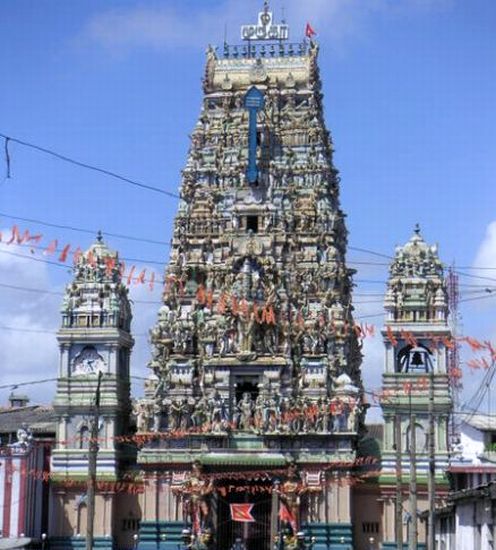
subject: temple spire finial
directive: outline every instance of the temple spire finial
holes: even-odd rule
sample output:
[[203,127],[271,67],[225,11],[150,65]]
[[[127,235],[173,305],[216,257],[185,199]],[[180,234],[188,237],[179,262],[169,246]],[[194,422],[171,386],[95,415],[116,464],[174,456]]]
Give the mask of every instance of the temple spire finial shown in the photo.
[[96,239],[98,243],[102,243],[103,241],[103,235],[101,230],[98,230]]
[[420,236],[420,230],[421,232],[420,225],[419,223],[418,223],[415,224],[414,233],[418,236]]

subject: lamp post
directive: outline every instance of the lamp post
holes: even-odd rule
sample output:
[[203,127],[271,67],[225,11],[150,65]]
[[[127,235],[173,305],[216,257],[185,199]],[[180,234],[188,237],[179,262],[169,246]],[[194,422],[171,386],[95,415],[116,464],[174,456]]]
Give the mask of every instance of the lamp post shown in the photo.
[[134,541],[133,545],[133,549],[136,550],[138,546],[139,535],[136,532],[133,536],[133,541]]
[[46,533],[42,533],[41,536],[41,542],[42,540],[41,546],[41,550],[45,550],[46,544],[47,535]]
[[370,537],[369,540],[369,550],[374,550],[374,545],[375,541],[374,537]]

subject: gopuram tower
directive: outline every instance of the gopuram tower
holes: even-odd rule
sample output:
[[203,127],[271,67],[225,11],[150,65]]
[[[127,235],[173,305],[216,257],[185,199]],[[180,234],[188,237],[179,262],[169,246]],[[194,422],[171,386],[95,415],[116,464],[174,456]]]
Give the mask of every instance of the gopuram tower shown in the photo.
[[425,548],[426,526],[420,519],[420,514],[429,508],[428,493],[429,457],[431,457],[432,476],[436,485],[436,503],[445,499],[448,486],[445,474],[448,466],[449,448],[448,425],[453,406],[448,367],[448,352],[454,341],[448,321],[448,302],[443,266],[436,247],[425,242],[417,226],[411,239],[404,245],[397,248],[391,265],[385,300],[386,320],[382,333],[385,349],[385,363],[381,404],[385,423],[380,486],[383,505],[382,548],[397,548],[398,541],[402,541],[410,547]]
[[364,408],[360,370],[361,352],[353,322],[351,296],[353,271],[346,266],[347,231],[339,201],[339,176],[332,163],[333,146],[324,121],[316,42],[305,40],[297,44],[289,43],[287,24],[275,24],[266,4],[256,24],[242,27],[243,45],[208,49],[203,86],[204,96],[200,115],[191,137],[191,145],[184,172],[159,318],[151,333],[153,352],[144,398],[134,405],[141,442],[137,461],[144,474],[145,491],[141,498],[142,516],[138,547],[142,549],[176,549],[182,542],[192,548],[230,549],[239,537],[247,550],[272,548],[278,535],[280,548],[300,548],[314,536],[315,550],[352,549],[351,494],[357,440],[362,429]]

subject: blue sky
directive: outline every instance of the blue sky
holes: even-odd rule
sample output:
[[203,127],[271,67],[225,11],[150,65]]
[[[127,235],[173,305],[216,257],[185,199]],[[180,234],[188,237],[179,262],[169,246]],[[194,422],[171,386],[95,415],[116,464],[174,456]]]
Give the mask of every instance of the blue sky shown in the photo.
[[[442,260],[462,266],[491,267],[495,270],[462,269],[471,275],[493,277],[494,281],[461,276],[462,299],[482,295],[481,284],[496,287],[496,189],[493,183],[496,165],[495,57],[496,53],[496,4],[491,0],[284,0],[293,41],[300,40],[308,20],[318,33],[326,119],[336,147],[335,163],[341,174],[342,204],[347,213],[351,245],[387,254],[410,237],[414,223],[419,222],[426,240],[439,243]],[[232,0],[101,1],[5,0],[0,5],[0,132],[56,150],[63,154],[173,192],[177,190],[188,147],[188,138],[199,113],[206,44],[222,44],[225,26],[229,42],[238,43],[239,25],[254,21],[263,2]],[[144,191],[11,144],[11,178],[0,183],[0,212],[59,223],[169,241],[176,205],[175,199]],[[57,347],[51,334],[0,331],[1,382],[39,379],[39,373],[56,376]],[[0,324],[49,331],[58,327],[60,296],[30,293],[0,288]],[[0,282],[61,291],[70,278],[67,270],[2,254],[0,258]],[[496,340],[496,324],[492,316],[494,297],[461,304],[464,333]],[[108,243],[126,257],[166,263],[168,248],[108,238]],[[368,387],[379,386],[383,352],[377,338],[367,344],[364,374]],[[91,242],[89,235],[19,223],[48,237],[84,247]],[[144,334],[154,321],[157,304],[136,304],[135,325],[137,333]],[[360,264],[357,280],[386,281],[386,267]],[[382,312],[381,296],[357,297],[357,309],[362,315]],[[143,376],[148,352],[145,337],[138,336],[133,371]],[[50,386],[40,385],[27,390],[35,400],[50,399]],[[359,283],[357,293],[383,293],[383,283]],[[380,257],[349,251],[350,261],[383,263]],[[135,288],[132,295],[144,300],[158,300],[159,295]],[[467,391],[474,386],[478,376],[466,373]],[[272,7],[279,18],[283,2],[273,0]],[[0,215],[0,227],[6,229],[14,222]],[[0,182],[5,168],[0,158]]]

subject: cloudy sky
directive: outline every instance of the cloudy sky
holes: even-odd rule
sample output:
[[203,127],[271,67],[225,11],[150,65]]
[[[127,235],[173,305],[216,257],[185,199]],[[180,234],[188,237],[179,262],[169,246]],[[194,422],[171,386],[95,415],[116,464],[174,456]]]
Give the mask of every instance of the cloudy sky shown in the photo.
[[[480,338],[496,340],[496,324],[493,313],[496,301],[488,291],[496,288],[496,189],[494,185],[496,129],[494,58],[496,53],[496,4],[489,0],[275,0],[271,3],[278,18],[284,9],[294,42],[300,40],[307,20],[318,33],[326,118],[336,146],[335,163],[341,173],[343,206],[348,215],[351,246],[389,256],[396,245],[408,239],[417,221],[427,241],[439,243],[442,259],[460,272],[462,332]],[[188,148],[188,136],[199,113],[206,44],[239,43],[239,24],[254,22],[262,2],[257,0],[67,1],[59,0],[4,0],[0,5],[0,132],[174,193]],[[168,242],[177,201],[65,163],[11,142],[9,148],[11,178],[6,180],[5,158],[0,157],[0,225],[5,241],[14,216]],[[60,294],[71,276],[66,266],[33,261],[42,255],[0,244],[0,386],[55,377],[57,369],[57,347],[53,333],[59,325]],[[380,325],[387,258],[351,249],[347,258],[358,271],[355,301],[359,315],[376,315],[366,319]],[[133,361],[133,374],[143,376],[148,355],[146,333],[155,318],[159,293],[133,287],[136,345]],[[108,244],[136,264],[160,271],[168,258],[168,247],[108,236]],[[45,239],[85,247],[93,240],[89,234],[18,220],[20,228],[43,233]],[[377,337],[366,342],[363,372],[368,389],[379,387],[383,348]],[[50,382],[23,388],[35,402],[50,401],[54,389]],[[465,397],[474,391],[479,376],[465,368]],[[0,389],[0,404],[5,402],[10,388]]]

